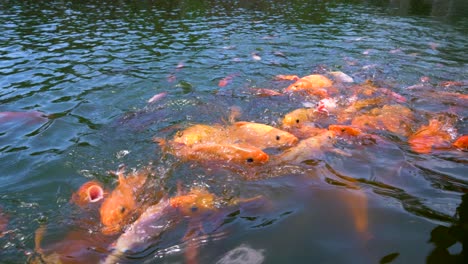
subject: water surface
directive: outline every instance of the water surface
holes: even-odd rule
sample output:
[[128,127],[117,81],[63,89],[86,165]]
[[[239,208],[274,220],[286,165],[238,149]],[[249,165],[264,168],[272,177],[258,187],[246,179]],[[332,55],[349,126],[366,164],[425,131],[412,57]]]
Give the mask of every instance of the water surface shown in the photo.
[[[357,84],[371,79],[410,99],[405,104],[418,114],[418,121],[422,124],[438,113],[453,116],[458,134],[467,134],[466,117],[468,111],[466,101],[428,97],[408,87],[421,84],[449,92],[466,94],[468,75],[468,10],[466,1],[335,1],[257,1],[0,1],[0,113],[20,112],[12,118],[0,116],[0,209],[8,220],[7,233],[0,240],[0,259],[7,263],[24,263],[34,251],[34,231],[41,225],[49,226],[44,245],[61,240],[81,215],[69,202],[70,196],[82,183],[95,178],[111,188],[116,180],[108,172],[123,164],[130,168],[140,168],[151,162],[169,193],[175,193],[178,181],[185,186],[205,186],[217,194],[248,197],[261,194],[270,202],[251,208],[230,211],[220,214],[222,235],[213,232],[199,239],[199,263],[229,263],[229,251],[250,259],[250,263],[303,263],[318,262],[347,263],[371,263],[394,258],[395,263],[423,263],[434,249],[434,243],[430,243],[431,231],[440,225],[449,227],[457,224],[456,211],[468,189],[466,152],[452,150],[422,155],[411,151],[403,138],[386,135],[390,143],[382,148],[362,148],[354,159],[347,159],[333,153],[308,165],[268,168],[255,174],[255,180],[245,180],[245,173],[224,168],[207,168],[195,163],[180,163],[173,157],[165,157],[152,140],[154,136],[170,138],[177,130],[194,123],[221,123],[228,118],[230,106],[240,107],[242,114],[240,119],[278,126],[280,117],[301,106],[306,99],[299,97],[258,97],[249,88],[267,88],[280,91],[289,83],[274,81],[274,76],[281,74],[307,75],[315,72],[342,71],[353,77]],[[183,263],[185,244],[179,240],[168,238],[142,253],[129,259],[128,263]],[[353,199],[357,208],[366,207],[368,214],[368,232],[364,235],[357,231],[354,222]],[[168,95],[153,104],[146,103],[152,96],[163,92]],[[440,83],[459,80],[462,84],[444,88]],[[219,81],[232,75],[232,82],[219,88]],[[456,254],[462,250],[460,243],[450,248],[450,254]],[[367,198],[367,205],[358,205],[362,194]]]

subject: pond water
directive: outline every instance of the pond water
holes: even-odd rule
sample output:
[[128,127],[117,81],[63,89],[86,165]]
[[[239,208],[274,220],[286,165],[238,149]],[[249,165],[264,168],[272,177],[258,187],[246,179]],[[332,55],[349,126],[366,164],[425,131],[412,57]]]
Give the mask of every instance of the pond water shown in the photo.
[[[0,1],[0,184],[0,263],[32,263],[40,258],[34,232],[45,227],[46,232],[39,246],[45,249],[74,241],[66,236],[72,232],[84,234],[99,233],[99,217],[70,204],[70,197],[85,181],[98,180],[108,189],[116,187],[116,177],[108,173],[125,164],[127,171],[151,166],[153,179],[161,184],[154,189],[174,196],[180,188],[187,190],[194,186],[204,187],[219,197],[261,197],[258,201],[222,208],[200,220],[201,227],[187,240],[187,223],[176,224],[161,236],[156,236],[145,247],[123,255],[121,261],[127,263],[362,263],[419,263],[431,260],[437,263],[450,259],[461,259],[462,244],[452,240],[453,229],[466,240],[468,231],[461,227],[466,205],[461,203],[468,190],[467,151],[451,148],[420,154],[410,148],[407,137],[383,130],[371,132],[381,142],[367,145],[346,142],[336,145],[341,151],[327,151],[296,163],[290,162],[253,167],[234,167],[216,162],[185,161],[165,152],[153,141],[153,137],[170,139],[180,130],[194,124],[226,124],[233,109],[240,109],[239,119],[279,127],[286,113],[319,101],[317,97],[299,94],[284,94],[282,90],[293,82],[274,80],[277,75],[306,75],[339,71],[351,76],[357,85],[369,80],[406,98],[398,103],[414,112],[412,133],[435,117],[448,121],[452,138],[467,134],[468,101],[466,95],[468,84],[468,2],[463,0],[437,1],[308,1],[256,0],[242,1],[6,1]],[[109,252],[109,242],[84,252],[103,260]],[[279,92],[278,96],[259,96],[260,87]],[[151,103],[147,101],[158,93],[161,98]],[[282,150],[271,150],[271,156],[280,155]],[[42,256],[43,261],[53,262],[52,257]]]

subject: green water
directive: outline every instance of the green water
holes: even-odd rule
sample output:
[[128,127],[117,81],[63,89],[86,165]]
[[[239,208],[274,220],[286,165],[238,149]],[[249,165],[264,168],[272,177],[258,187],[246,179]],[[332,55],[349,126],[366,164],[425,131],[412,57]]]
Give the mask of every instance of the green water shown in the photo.
[[[230,209],[215,217],[220,229],[208,227],[206,237],[199,238],[199,263],[233,263],[226,260],[227,254],[238,248],[249,263],[376,263],[386,256],[396,263],[424,263],[435,247],[430,241],[431,231],[439,225],[457,226],[456,211],[468,189],[466,152],[454,151],[423,155],[411,152],[402,138],[389,136],[389,145],[363,149],[360,158],[346,159],[333,154],[306,166],[285,166],[257,171],[255,180],[244,180],[245,173],[222,167],[207,168],[196,163],[183,163],[172,157],[165,157],[152,140],[154,136],[170,138],[176,131],[193,123],[220,123],[228,119],[230,106],[241,107],[241,119],[278,126],[283,115],[302,106],[304,99],[299,97],[258,97],[249,88],[266,88],[281,91],[286,83],[274,81],[274,76],[280,74],[307,75],[324,69],[345,72],[358,83],[370,79],[384,84],[409,99],[405,104],[418,113],[422,124],[438,112],[455,117],[458,134],[467,134],[466,118],[468,111],[466,99],[447,102],[426,96],[407,88],[422,83],[421,77],[428,77],[432,88],[445,81],[465,81],[462,85],[451,87],[446,91],[466,94],[468,75],[468,2],[463,0],[439,1],[261,1],[8,1],[0,0],[0,112],[30,113],[10,118],[0,116],[0,211],[8,220],[7,232],[0,239],[0,263],[25,263],[34,252],[34,232],[41,224],[48,227],[43,247],[61,241],[80,219],[82,213],[69,203],[71,195],[84,182],[95,179],[112,188],[116,179],[107,172],[116,169],[121,164],[137,169],[151,163],[169,193],[175,193],[178,181],[185,186],[204,186],[218,194],[248,197],[263,195],[269,202],[252,208]],[[180,263],[185,261],[185,244],[169,234],[145,251],[129,257],[128,263]],[[350,207],[345,202],[363,194],[367,197],[369,233],[365,238],[356,232]],[[146,103],[154,94],[167,93],[165,97],[153,104]],[[232,81],[225,87],[218,87],[219,80],[232,75]],[[462,250],[459,242],[448,251],[454,256]],[[359,192],[349,185],[350,179],[358,179]],[[448,256],[439,252],[435,256],[447,261]],[[184,226],[176,228],[175,234],[184,233]]]

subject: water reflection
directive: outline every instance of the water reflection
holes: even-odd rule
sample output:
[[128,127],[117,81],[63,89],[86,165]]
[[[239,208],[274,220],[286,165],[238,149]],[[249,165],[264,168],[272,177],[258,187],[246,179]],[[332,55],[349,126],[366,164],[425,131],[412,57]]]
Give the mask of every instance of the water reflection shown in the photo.
[[[439,225],[432,230],[430,239],[429,241],[435,245],[435,249],[429,254],[426,261],[430,264],[447,263],[465,263],[468,259],[468,194],[464,194],[462,197],[461,203],[457,209],[457,221],[452,225],[448,227],[444,225]],[[455,247],[455,249],[451,249],[451,247]],[[458,247],[454,246],[458,244]],[[453,252],[458,251],[460,252]]]

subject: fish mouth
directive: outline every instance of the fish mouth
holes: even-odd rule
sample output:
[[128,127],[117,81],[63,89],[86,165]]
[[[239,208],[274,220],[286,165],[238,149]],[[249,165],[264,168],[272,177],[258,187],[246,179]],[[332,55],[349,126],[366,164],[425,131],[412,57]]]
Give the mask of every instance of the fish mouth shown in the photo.
[[102,187],[101,187],[97,185],[93,185],[87,189],[87,193],[88,199],[91,203],[94,203],[99,201],[103,199],[104,195],[104,191],[103,191]]

